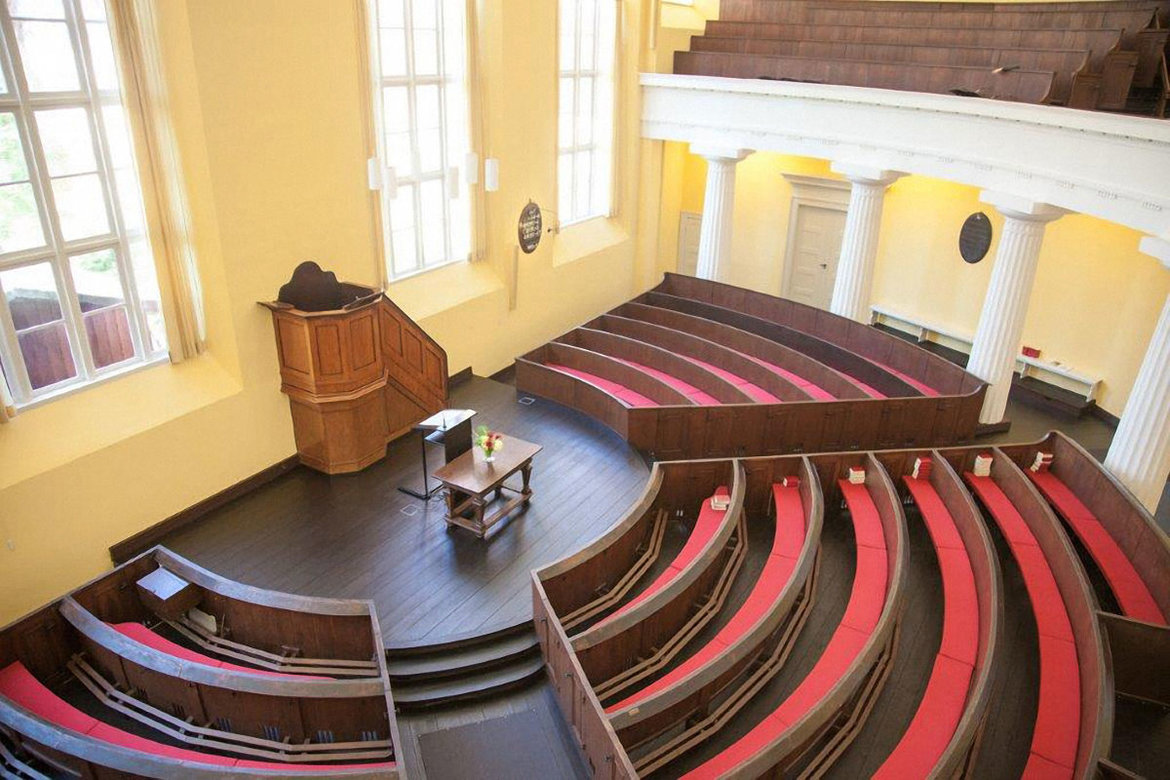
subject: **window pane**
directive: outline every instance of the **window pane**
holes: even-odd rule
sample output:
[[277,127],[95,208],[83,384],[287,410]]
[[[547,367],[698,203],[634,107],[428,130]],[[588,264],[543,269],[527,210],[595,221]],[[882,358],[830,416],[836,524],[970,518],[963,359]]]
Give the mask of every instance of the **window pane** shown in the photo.
[[31,184],[17,184],[0,187],[0,254],[43,246],[45,241],[33,190]]
[[414,187],[410,185],[403,186],[399,185],[397,195],[390,202],[390,222],[392,246],[392,256],[394,273],[398,274],[413,271],[417,266],[417,259],[414,196]]
[[100,178],[95,174],[90,174],[54,180],[53,185],[54,198],[63,236],[67,241],[107,234],[110,230],[104,194]]
[[560,78],[559,100],[558,143],[560,148],[567,148],[573,145],[574,139],[574,125],[573,121],[575,104],[575,92],[574,85],[576,81],[572,78]]
[[420,173],[432,173],[442,170],[443,166],[441,154],[441,138],[440,133],[441,117],[439,105],[439,87],[435,85],[422,85],[416,91],[416,99]]
[[14,26],[21,56],[30,92],[60,91],[76,91],[80,85],[74,54],[67,26],[64,22],[24,21],[15,19]]
[[424,259],[424,265],[431,266],[441,264],[446,261],[445,212],[444,186],[442,180],[424,181],[420,191],[422,212],[421,216]]
[[378,5],[378,22],[381,27],[404,27],[404,11],[403,0],[379,0]]
[[407,74],[407,50],[405,42],[405,31],[401,29],[382,29],[380,33],[380,52],[382,72],[384,76],[403,76]]
[[580,152],[575,155],[574,188],[575,209],[579,218],[590,216],[592,211],[590,202],[591,186],[591,164],[593,155],[589,152]]
[[8,0],[8,6],[12,17],[35,19],[52,19],[61,20],[65,18],[63,6],[61,0]]
[[386,87],[382,91],[383,125],[386,132],[393,133],[409,132],[410,122],[408,95],[408,87],[401,87]]
[[124,303],[124,293],[114,249],[110,248],[70,257],[70,269],[81,312],[86,313]]
[[126,306],[118,306],[113,308],[102,309],[92,314],[83,315],[84,326],[95,367],[99,369],[129,360],[136,356],[130,329],[130,322]]
[[108,26],[104,23],[91,23],[86,26],[92,64],[95,76],[99,90],[105,91],[109,90],[114,91],[119,90],[117,67]]
[[573,170],[572,161],[573,157],[571,153],[558,155],[558,202],[561,212],[560,218],[565,221],[573,221],[576,217],[573,208],[572,200],[573,186]]
[[[416,27],[413,33],[415,74],[421,76],[434,75],[438,74],[438,38],[434,30],[420,29]],[[419,3],[420,6],[426,3]]]
[[41,141],[50,176],[56,177],[96,171],[97,167],[93,147],[93,141],[89,123],[88,112],[82,107],[37,111],[35,115]]
[[81,4],[83,17],[87,20],[91,21],[102,20],[106,20],[106,9],[105,0],[82,0]]
[[26,160],[15,118],[12,113],[0,113],[0,183],[7,183],[28,180],[28,172]]
[[130,263],[142,318],[147,326],[150,342],[147,346],[148,354],[155,354],[165,350],[167,346],[166,327],[162,312],[160,291],[158,286],[153,254],[148,240],[145,235],[140,234],[129,238]]
[[17,331],[17,338],[32,389],[39,389],[75,377],[77,373],[70,346],[67,327],[62,319],[61,307],[53,272],[48,262],[0,272],[0,282]]

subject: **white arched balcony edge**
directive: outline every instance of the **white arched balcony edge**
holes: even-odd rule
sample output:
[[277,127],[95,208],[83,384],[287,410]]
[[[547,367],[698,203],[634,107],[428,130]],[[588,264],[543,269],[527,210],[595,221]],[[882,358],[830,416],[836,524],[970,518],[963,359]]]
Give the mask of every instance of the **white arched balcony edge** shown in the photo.
[[645,139],[780,152],[832,160],[862,160],[875,168],[924,175],[1018,196],[1111,221],[1154,236],[1170,235],[1170,121],[966,97],[829,85],[662,74],[643,74],[642,133]]

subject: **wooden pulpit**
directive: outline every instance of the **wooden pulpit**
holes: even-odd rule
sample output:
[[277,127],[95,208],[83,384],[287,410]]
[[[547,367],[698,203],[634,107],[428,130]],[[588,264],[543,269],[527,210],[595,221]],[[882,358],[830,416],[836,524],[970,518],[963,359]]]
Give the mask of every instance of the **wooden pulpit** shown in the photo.
[[376,290],[342,283],[339,300],[350,300],[343,307],[321,311],[308,311],[283,301],[261,303],[272,311],[283,391],[289,398],[297,447],[301,462],[326,474],[357,472],[385,457],[387,442],[409,431],[416,422],[446,407],[449,390],[446,352],[388,298]]

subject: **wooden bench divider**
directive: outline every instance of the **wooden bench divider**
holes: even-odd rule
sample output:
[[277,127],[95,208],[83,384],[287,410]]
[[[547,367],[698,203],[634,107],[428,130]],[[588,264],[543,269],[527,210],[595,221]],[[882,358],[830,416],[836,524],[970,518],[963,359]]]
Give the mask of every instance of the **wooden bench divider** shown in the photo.
[[[634,605],[572,638],[572,649],[600,699],[612,696],[645,678],[674,658],[694,635],[716,615],[741,564],[746,550],[744,510],[744,476],[738,463],[709,462],[710,474],[724,478],[705,492],[702,500],[706,500],[719,484],[725,484],[726,468],[731,467],[730,507],[724,514],[716,532],[678,574]],[[710,477],[701,480],[705,485]]]

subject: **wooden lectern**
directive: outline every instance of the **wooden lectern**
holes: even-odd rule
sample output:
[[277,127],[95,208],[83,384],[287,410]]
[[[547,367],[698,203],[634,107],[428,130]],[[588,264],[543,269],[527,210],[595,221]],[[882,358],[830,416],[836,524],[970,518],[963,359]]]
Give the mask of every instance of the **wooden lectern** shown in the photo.
[[325,473],[335,474],[359,471],[383,458],[389,441],[411,430],[413,424],[447,406],[448,382],[446,352],[388,298],[372,288],[341,284],[341,299],[351,301],[341,308],[324,311],[306,311],[281,301],[261,303],[272,311],[283,391],[289,398],[300,462]]

